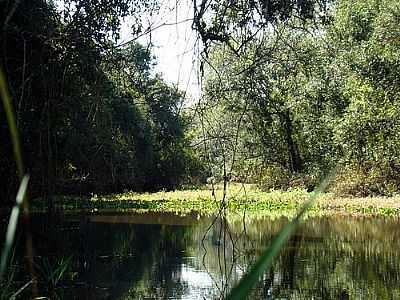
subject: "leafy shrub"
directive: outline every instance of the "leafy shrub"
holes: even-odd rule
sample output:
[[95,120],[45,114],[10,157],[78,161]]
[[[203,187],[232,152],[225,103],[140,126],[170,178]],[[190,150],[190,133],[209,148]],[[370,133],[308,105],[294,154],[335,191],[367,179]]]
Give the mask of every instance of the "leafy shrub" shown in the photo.
[[297,173],[299,174],[293,174],[290,179],[289,184],[289,188],[294,189],[303,189],[309,191],[309,192],[313,190],[318,183],[318,177],[314,175],[310,175],[302,173]]
[[400,184],[400,174],[398,171],[400,168],[400,162],[386,162],[382,163],[372,162],[365,162],[360,165],[356,164],[351,165],[341,168],[340,170],[330,185],[329,190],[330,191],[339,196],[356,196],[360,197],[371,196],[392,196],[399,190]]
[[318,182],[318,176],[312,173],[311,174],[299,173],[292,173],[288,170],[278,165],[273,164],[263,169],[260,173],[259,178],[257,183],[258,187],[264,191],[281,190],[298,189],[303,190],[312,191]]
[[289,187],[290,177],[289,172],[282,167],[275,164],[273,164],[261,170],[257,184],[259,188],[265,191],[269,191],[278,189],[285,190]]

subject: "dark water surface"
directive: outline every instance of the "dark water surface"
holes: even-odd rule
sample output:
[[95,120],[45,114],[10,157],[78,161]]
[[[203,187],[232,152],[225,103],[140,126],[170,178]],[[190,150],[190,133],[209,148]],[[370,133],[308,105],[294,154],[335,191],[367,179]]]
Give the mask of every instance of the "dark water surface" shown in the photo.
[[[195,215],[181,217],[169,214],[125,214],[123,215],[59,216],[50,223],[42,216],[32,217],[32,228],[41,292],[52,298],[77,299],[223,299],[234,282],[238,280],[262,252],[281,228],[287,223],[286,219],[267,219],[255,220],[238,218],[228,223],[221,218],[199,218]],[[307,219],[292,237],[270,271],[265,274],[249,299],[400,299],[400,223],[398,219],[354,218],[350,217],[332,217]],[[60,272],[60,261],[66,266],[66,271]],[[57,280],[57,272],[63,275]],[[50,284],[55,289],[47,289]]]

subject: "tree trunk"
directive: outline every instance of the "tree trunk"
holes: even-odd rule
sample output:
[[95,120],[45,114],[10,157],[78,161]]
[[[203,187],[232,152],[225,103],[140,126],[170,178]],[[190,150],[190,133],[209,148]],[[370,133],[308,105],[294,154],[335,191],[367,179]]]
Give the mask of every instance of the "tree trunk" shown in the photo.
[[288,147],[289,161],[290,170],[293,172],[299,172],[301,171],[303,167],[303,163],[299,153],[298,147],[293,137],[293,130],[292,121],[290,117],[290,114],[288,110],[287,110],[280,114],[280,117],[282,125],[284,132],[286,142]]

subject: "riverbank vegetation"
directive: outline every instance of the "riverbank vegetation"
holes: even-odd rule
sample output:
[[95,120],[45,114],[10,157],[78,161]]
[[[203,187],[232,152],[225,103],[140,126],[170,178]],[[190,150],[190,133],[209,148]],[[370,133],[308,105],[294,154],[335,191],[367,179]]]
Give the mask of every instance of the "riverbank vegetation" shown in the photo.
[[300,187],[312,190],[328,171],[336,168],[337,172],[330,189],[338,195],[370,196],[375,195],[391,196],[399,192],[400,182],[400,145],[399,66],[400,56],[398,22],[400,7],[398,1],[339,1],[324,22],[302,22],[296,19],[277,24],[254,38],[237,50],[224,43],[211,48],[205,69],[206,77],[203,100],[199,106],[204,113],[198,118],[198,123],[204,126],[205,138],[216,173],[222,178],[226,176],[246,182],[257,182],[264,190]]
[[[128,192],[117,194],[101,195],[94,194],[88,197],[61,196],[55,197],[55,205],[56,211],[67,213],[80,213],[82,210],[92,214],[103,213],[121,213],[138,212],[142,213],[155,212],[164,212],[175,213],[179,215],[195,214],[199,216],[214,215],[220,210],[224,192],[222,185],[216,185],[214,189],[210,186],[204,186],[191,189],[172,191],[162,191],[151,193]],[[225,197],[226,201],[223,206],[224,212],[232,219],[236,215],[240,217],[245,213],[248,218],[268,217],[293,217],[302,206],[308,201],[312,194],[303,189],[294,189],[287,191],[275,191],[265,192],[255,185],[245,184],[231,184]],[[340,215],[363,216],[369,217],[374,216],[385,216],[389,217],[396,216],[400,213],[400,197],[338,197],[331,193],[325,193],[319,197],[316,203],[307,212],[308,216],[323,216]],[[32,210],[39,212],[47,210],[43,205],[43,201],[32,201]]]
[[[241,45],[237,31],[227,34],[222,26],[219,33],[228,35],[226,39],[214,40],[211,34],[201,33],[202,23],[198,23],[201,39],[211,39],[203,52],[207,54],[201,68],[204,80],[203,96],[196,104],[186,105],[184,93],[155,74],[153,67],[157,63],[151,52],[151,48],[132,42],[121,45],[116,43],[121,18],[130,13],[136,16],[144,11],[157,10],[157,3],[147,0],[130,12],[121,10],[128,4],[122,1],[115,7],[93,7],[86,1],[76,1],[83,14],[77,13],[68,1],[63,8],[41,1],[19,3],[17,10],[5,3],[1,4],[3,17],[7,22],[3,27],[1,63],[9,82],[28,171],[31,175],[30,191],[33,196],[49,200],[56,194],[81,195],[112,193],[128,190],[139,192],[176,189],[188,184],[206,184],[206,179],[256,184],[263,190],[313,189],[330,169],[338,169],[329,190],[339,196],[395,196],[400,189],[400,150],[399,61],[398,2],[393,0],[379,1],[343,1],[326,6],[319,17],[299,19],[286,15],[279,20],[271,17],[271,26],[264,27]],[[17,182],[7,126],[2,118],[0,136],[4,143],[0,150],[3,206],[16,194]],[[232,22],[241,17],[232,15]]]
[[[186,135],[189,119],[182,108],[185,95],[176,87],[166,82],[152,70],[156,62],[149,48],[134,42],[119,47],[111,38],[118,38],[118,18],[129,13],[136,15],[148,9],[149,0],[132,8],[134,12],[124,11],[128,4],[122,1],[113,6],[100,7],[85,1],[76,1],[82,12],[74,11],[71,2],[61,9],[46,1],[22,1],[15,10],[13,4],[1,3],[1,15],[9,22],[2,27],[1,51],[1,63],[9,83],[28,171],[31,176],[30,192],[34,195],[43,195],[49,200],[55,192],[66,194],[96,192],[114,192],[129,188],[137,191],[175,188],[188,175],[202,170],[191,151]],[[11,143],[6,122],[1,118],[0,137],[2,141],[0,171],[2,184],[0,194],[1,199],[13,199],[17,185]]]

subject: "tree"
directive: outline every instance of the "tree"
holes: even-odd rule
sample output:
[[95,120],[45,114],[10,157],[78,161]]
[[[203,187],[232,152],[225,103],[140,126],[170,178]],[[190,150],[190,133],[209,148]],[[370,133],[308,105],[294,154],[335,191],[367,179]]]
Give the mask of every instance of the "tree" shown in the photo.
[[193,27],[198,33],[205,47],[204,52],[207,54],[210,47],[213,43],[221,43],[226,44],[237,56],[246,45],[254,40],[264,31],[268,31],[271,25],[293,18],[297,18],[305,21],[312,19],[318,22],[325,22],[327,9],[330,0],[281,1],[271,0],[250,1],[204,0],[199,1],[193,0],[194,14],[194,18]]
[[[295,176],[300,173],[303,179],[310,175],[315,180],[338,163],[345,169],[353,164],[361,166],[368,177],[375,176],[383,184],[390,182],[391,190],[397,190],[398,181],[394,175],[398,164],[398,95],[398,31],[395,27],[399,6],[390,1],[380,2],[368,1],[364,2],[341,2],[330,17],[331,23],[318,27],[311,23],[301,23],[295,18],[291,18],[259,33],[245,46],[241,47],[240,55],[230,46],[213,46],[209,54],[210,67],[206,68],[206,91],[203,105],[211,110],[205,114],[214,122],[206,126],[209,133],[218,121],[239,134],[230,134],[229,142],[223,134],[215,144],[223,143],[223,148],[234,143],[242,148],[242,162],[236,166],[236,170],[247,170],[242,166],[249,164],[265,171],[269,178],[278,174],[286,179],[277,181],[280,188],[296,182]],[[374,187],[375,192],[384,193],[385,188]],[[240,119],[241,126],[235,129]],[[232,157],[228,150],[225,155]],[[209,150],[216,146],[208,145]],[[259,175],[253,174],[253,180]]]
[[[121,18],[132,13],[138,17],[142,11],[156,9],[156,1],[65,1],[64,7],[55,7],[52,3],[39,1],[23,2],[16,6],[3,2],[1,6],[5,22],[2,27],[1,62],[6,71],[15,105],[29,172],[33,181],[31,189],[33,196],[46,195],[50,209],[54,192],[64,192],[86,193],[92,191],[113,191],[129,188],[138,190],[168,187],[172,188],[180,183],[184,176],[186,159],[182,159],[185,145],[184,126],[178,107],[183,98],[181,93],[153,74],[152,67],[155,62],[149,50],[134,42],[119,48],[115,48]],[[4,198],[11,196],[16,187],[8,135],[6,124],[1,121],[1,140],[7,141],[2,149],[1,178],[8,182],[1,191]],[[165,168],[172,165],[176,167],[171,175]]]

